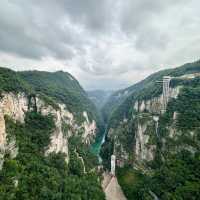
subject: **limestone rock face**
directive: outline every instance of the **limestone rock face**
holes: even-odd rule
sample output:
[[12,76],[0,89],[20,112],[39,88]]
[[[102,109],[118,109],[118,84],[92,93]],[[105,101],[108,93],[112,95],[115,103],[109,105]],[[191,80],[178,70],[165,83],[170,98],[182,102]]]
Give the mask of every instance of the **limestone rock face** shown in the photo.
[[150,136],[147,134],[145,134],[145,133],[147,129],[148,124],[146,123],[142,124],[138,123],[137,132],[136,130],[135,139],[136,143],[135,144],[135,157],[138,162],[143,161],[149,161],[153,160],[154,156],[154,152],[156,147],[155,145],[148,145],[149,140]]
[[[159,115],[164,114],[162,113],[163,105],[163,95],[161,94],[162,95],[146,100],[136,100],[133,105],[134,110],[138,113],[132,117],[141,119],[136,121],[135,129],[133,130],[135,134],[135,142],[133,148],[133,153],[135,160],[138,164],[143,162],[144,161],[149,161],[153,160],[155,155],[156,149],[156,145],[151,143],[151,135],[152,129],[150,133],[149,127],[153,128],[153,134],[156,134],[152,137],[158,137],[157,129],[159,124]],[[170,88],[169,95],[169,99],[172,98],[177,98],[180,92],[181,86],[179,86],[174,88]],[[122,155],[126,155],[126,153],[122,151],[122,149],[118,148],[120,152],[118,152],[120,159],[123,160]],[[112,135],[115,131],[110,129],[108,133],[108,137],[112,137]],[[173,135],[175,131],[174,129],[171,129],[169,134]],[[174,113],[174,121],[176,120],[178,113]],[[127,120],[124,121],[120,123],[126,123]],[[118,146],[123,146],[120,144],[118,144]],[[116,141],[115,144],[116,146]]]
[[10,93],[3,93],[2,96],[3,96],[1,100],[0,101],[0,110],[2,114],[10,116],[12,119],[17,120],[21,122],[23,122],[24,121],[25,113],[26,112],[28,111],[28,100],[27,96],[23,93],[16,94]]
[[[91,123],[88,118],[87,112],[83,113],[85,120],[81,126],[77,125],[75,120],[73,114],[69,112],[64,104],[58,104],[58,109],[55,109],[52,105],[47,105],[44,101],[37,97],[31,100],[23,93],[13,94],[15,93],[3,93],[2,96],[3,96],[0,100],[0,168],[3,163],[3,159],[5,150],[9,150],[13,158],[17,155],[18,150],[15,144],[15,140],[13,137],[11,143],[8,143],[6,136],[5,120],[3,116],[7,115],[16,121],[24,122],[25,114],[29,109],[33,109],[29,105],[29,100],[34,102],[38,112],[41,112],[43,116],[51,114],[53,117],[55,124],[55,129],[51,137],[51,141],[46,151],[46,155],[52,152],[56,153],[61,152],[66,155],[66,161],[68,162],[69,158],[68,147],[68,139],[72,134],[76,134],[80,128],[84,129],[82,137],[84,142],[89,144],[94,137],[96,133],[96,123],[93,119]],[[72,128],[68,130],[64,130],[62,126],[65,124]]]
[[[138,112],[142,112],[147,111],[151,113],[158,114],[160,114],[162,110],[163,96],[164,95],[159,95],[161,96],[155,97],[153,98],[148,100],[136,101],[133,106],[136,111]],[[171,88],[170,89],[169,98],[177,98],[180,92],[181,86],[177,86],[179,87]]]
[[66,132],[65,134],[62,128],[64,122],[65,123],[72,125],[73,120],[73,116],[70,112],[66,110],[65,105],[61,104],[58,104],[59,108],[58,110],[49,105],[46,105],[45,102],[38,98],[36,98],[36,100],[37,110],[42,113],[43,116],[51,114],[53,117],[55,125],[55,129],[51,137],[51,141],[46,152],[46,155],[53,152],[57,153],[60,152],[65,154],[66,155],[66,159],[67,163],[69,159],[68,146],[68,135]]
[[24,120],[25,112],[29,111],[28,110],[28,100],[25,94],[21,93],[22,94],[4,93],[3,92],[2,97],[0,100],[0,146],[4,146],[6,144],[6,140],[5,123],[4,116],[7,115],[13,119],[13,120],[17,120],[21,122],[25,121]]
[[0,110],[0,148],[4,149],[2,148],[5,146],[6,142],[6,137],[5,124],[4,115]]
[[[96,123],[93,119],[92,123],[90,122],[88,117],[87,112],[83,112],[83,116],[85,117],[85,120],[81,126],[78,126],[74,118],[73,114],[69,112],[64,104],[58,104],[59,108],[58,110],[54,109],[53,107],[49,105],[47,107],[43,101],[38,98],[36,100],[37,110],[41,112],[44,116],[45,115],[51,114],[54,118],[55,125],[56,127],[54,132],[51,137],[51,142],[46,152],[46,154],[48,154],[52,152],[57,152],[55,153],[61,152],[65,154],[66,154],[66,159],[67,163],[69,161],[68,142],[68,138],[72,136],[74,134],[78,133],[78,130],[82,128],[84,129],[83,135],[82,136],[83,142],[89,144],[96,133]],[[67,132],[64,132],[63,128],[63,124],[68,124],[71,128],[71,130],[67,130]]]
[[86,119],[82,125],[83,126],[85,131],[84,132],[83,136],[82,136],[84,141],[86,144],[90,144],[91,141],[94,137],[95,136],[97,127],[96,128],[96,123],[93,119],[91,123],[89,120],[88,115],[86,111],[85,112],[84,110],[83,115],[85,118]]
[[0,170],[3,164],[3,159],[5,151],[9,151],[12,158],[16,157],[18,150],[15,143],[15,138],[11,138],[13,139],[11,141],[7,141],[6,134],[5,121],[4,116],[6,115],[10,117],[14,120],[17,121],[24,122],[25,112],[29,111],[28,110],[28,99],[24,93],[17,94],[11,93],[4,93],[3,92],[2,97],[0,100]]
[[[147,127],[149,123],[152,123],[151,120],[147,120],[145,123],[141,124],[138,121],[137,128],[135,138],[135,156],[137,161],[143,161],[141,160],[150,161],[154,159],[154,154],[156,147],[156,145],[148,145],[149,140],[150,136],[149,137]],[[142,100],[141,102],[137,101],[136,101],[134,105],[134,109],[138,112],[141,113],[145,111],[148,111],[152,116],[154,118],[153,114],[161,115],[162,108],[163,96],[161,95],[148,100]],[[180,86],[174,88],[170,88],[169,98],[177,98],[181,88]],[[178,113],[174,113],[174,121],[176,118]],[[174,131],[173,128],[170,132],[172,136]]]

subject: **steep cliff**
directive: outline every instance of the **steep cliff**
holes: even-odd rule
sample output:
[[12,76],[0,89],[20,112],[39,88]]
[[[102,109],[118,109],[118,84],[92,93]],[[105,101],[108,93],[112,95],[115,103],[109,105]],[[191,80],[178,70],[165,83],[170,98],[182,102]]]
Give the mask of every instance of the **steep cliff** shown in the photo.
[[137,96],[140,92],[141,99],[143,95],[145,97],[144,93],[146,93],[150,94],[148,98],[153,95],[155,95],[155,92],[161,93],[161,89],[160,85],[155,82],[160,80],[165,76],[173,76],[177,77],[178,76],[182,76],[186,74],[194,74],[199,72],[200,62],[200,61],[198,61],[193,63],[188,63],[180,67],[165,70],[157,72],[151,75],[145,79],[129,87],[115,92],[111,95],[102,109],[103,115],[106,121],[109,121],[109,124],[113,123],[112,120],[114,118],[120,118],[121,121],[124,116],[118,112],[122,111],[127,111],[130,107],[133,100],[134,96]]
[[[127,97],[117,106],[115,108],[108,116],[110,115],[108,122],[107,137],[107,141],[115,139],[117,141],[117,134],[120,135],[122,141],[125,140],[132,140],[133,145],[130,151],[131,153],[136,148],[134,152],[138,152],[136,154],[141,151],[146,151],[151,154],[146,147],[148,146],[150,140],[154,140],[154,134],[150,137],[151,134],[144,134],[150,132],[156,132],[155,127],[157,122],[159,123],[159,116],[162,116],[163,108],[163,85],[161,82],[164,76],[169,76],[173,77],[170,83],[170,88],[168,96],[169,100],[171,101],[178,98],[180,92],[183,88],[188,86],[191,82],[199,79],[200,63],[198,60],[198,62],[187,64],[181,67],[174,69],[167,70],[159,72],[150,76],[146,79],[140,82],[135,85],[123,90],[123,91],[129,91]],[[129,134],[124,133],[124,126],[128,129]],[[140,144],[137,142],[142,139],[144,141]],[[158,121],[156,122],[155,121],[154,117],[158,117]],[[152,158],[154,156],[150,155],[146,157]],[[114,100],[113,105],[117,104]],[[122,91],[119,91],[116,93],[122,93]],[[104,109],[108,108],[106,104]],[[153,146],[151,150],[156,149]],[[104,146],[108,145],[105,142]],[[124,143],[120,141],[121,145]],[[107,154],[102,151],[103,154]],[[121,132],[125,134],[119,133]],[[126,146],[126,142],[124,145]]]
[[[61,152],[66,154],[66,160],[69,161],[68,144],[68,138],[73,135],[77,135],[82,129],[82,141],[87,144],[90,144],[91,141],[94,140],[96,133],[96,123],[94,120],[91,122],[89,121],[86,110],[83,113],[83,117],[85,117],[85,121],[80,125],[75,121],[73,114],[69,112],[64,104],[58,104],[57,110],[53,106],[49,105],[44,101],[37,97],[32,97],[28,96],[24,93],[19,93],[15,94],[11,92],[7,93],[2,93],[0,103],[0,120],[1,118],[0,125],[0,142],[1,152],[4,152],[9,149],[9,143],[7,140],[7,136],[5,127],[6,127],[4,116],[8,116],[15,121],[24,122],[25,114],[29,111],[35,109],[40,113],[45,116],[51,114],[53,117],[55,125],[55,129],[51,137],[51,142],[48,149],[47,149],[46,153],[57,152],[55,153]],[[1,159],[1,166],[4,160]],[[69,129],[63,128],[67,126]],[[2,159],[3,157],[2,153],[1,155]]]
[[23,72],[20,72],[20,76],[26,83],[30,85],[33,90],[38,94],[40,94],[43,98],[45,95],[49,99],[58,103],[65,104],[69,112],[73,113],[75,119],[80,125],[84,120],[85,122],[85,117],[83,116],[83,112],[86,111],[89,119],[92,121],[93,119],[99,123],[99,118],[98,113],[95,106],[94,105],[88,97],[87,94],[80,85],[78,81],[70,74],[66,72],[59,71],[54,73],[35,71],[27,71]]
[[[0,79],[2,82],[1,88],[0,111],[1,126],[0,139],[0,145],[3,150],[6,145],[6,133],[4,116],[6,115],[15,121],[24,122],[26,112],[33,110],[40,113],[45,116],[51,114],[53,117],[55,125],[55,130],[51,137],[51,143],[47,152],[62,152],[68,154],[68,145],[67,138],[81,133],[82,141],[85,143],[90,144],[95,138],[97,131],[97,117],[93,105],[89,100],[81,87],[75,79],[69,74],[62,72],[53,73],[43,72],[25,72],[18,74],[10,70],[1,67],[1,75]],[[79,107],[75,109],[76,101],[81,101]],[[58,89],[57,93],[54,94],[51,90],[55,90]],[[59,92],[60,96],[55,96]],[[88,116],[88,111],[89,111],[90,120]],[[84,99],[82,103],[80,98]]]
[[[145,85],[138,83],[133,92],[127,96],[123,102],[112,111],[109,118],[106,140],[101,151],[104,165],[109,167],[111,154],[115,154],[118,166],[129,170],[134,174],[133,179],[138,179],[137,189],[123,181],[126,175],[120,172],[119,179],[123,176],[121,184],[125,184],[130,190],[129,199],[138,198],[137,194],[141,191],[139,198],[148,199],[153,197],[149,191],[152,191],[161,199],[167,199],[166,192],[171,195],[170,199],[175,196],[175,189],[177,189],[176,194],[183,196],[190,192],[187,183],[194,184],[199,187],[200,183],[199,179],[192,181],[184,175],[181,186],[176,185],[174,190],[169,186],[174,180],[174,184],[178,184],[180,179],[173,177],[173,173],[181,174],[175,171],[181,167],[177,163],[183,163],[184,167],[188,175],[194,175],[199,169],[199,167],[194,170],[192,166],[188,165],[188,159],[193,163],[198,162],[195,157],[199,155],[199,149],[200,145],[199,134],[200,121],[199,114],[200,98],[199,94],[200,84],[200,62],[190,64],[187,64],[182,67],[172,70],[157,73],[144,80]],[[169,88],[164,87],[164,81],[170,74]],[[195,187],[191,186],[195,197],[198,196],[195,190]],[[163,183],[158,179],[164,176]],[[167,174],[163,174],[166,167],[168,171]],[[174,166],[169,164],[174,162]],[[184,157],[187,153],[188,158]],[[156,185],[157,189],[152,185]],[[144,175],[137,175],[138,173]],[[166,178],[169,176],[170,180]],[[130,184],[134,184],[132,181]]]
[[[95,168],[96,164],[96,157],[89,151],[89,146],[94,140],[98,132],[99,123],[97,114],[93,105],[82,88],[74,78],[69,74],[62,72],[53,73],[41,72],[28,72],[18,73],[4,68],[0,68],[0,81],[2,84],[0,87],[0,183],[0,191],[2,199],[9,199],[14,196],[17,199],[46,199],[47,197],[51,199],[78,198],[104,199],[99,180],[95,172],[88,174],[90,170]],[[93,183],[91,190],[97,191],[95,194],[91,193],[90,188],[87,189],[88,193],[84,194],[83,189],[84,185]],[[74,148],[78,150],[74,154]],[[35,181],[33,186],[31,181]],[[78,184],[75,187],[74,183]]]

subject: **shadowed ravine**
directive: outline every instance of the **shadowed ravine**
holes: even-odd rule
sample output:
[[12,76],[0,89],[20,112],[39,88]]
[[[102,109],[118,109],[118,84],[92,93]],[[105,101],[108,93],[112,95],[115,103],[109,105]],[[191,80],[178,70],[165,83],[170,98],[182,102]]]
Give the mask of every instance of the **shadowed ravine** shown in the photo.
[[[126,200],[126,198],[119,184],[116,176],[113,176],[108,172],[107,171],[103,173],[103,177],[102,186],[104,192],[106,196],[106,200]],[[105,141],[106,132],[106,128],[103,132],[103,133],[100,138],[97,139],[95,143],[91,146],[91,150],[94,154],[98,156],[100,166],[102,162],[102,159],[100,155],[100,151],[102,146]]]
[[91,145],[91,149],[92,153],[94,153],[97,157],[98,155],[99,162],[101,165],[102,159],[100,156],[100,151],[102,146],[105,141],[106,131],[106,127],[105,130],[104,128],[102,132],[104,133],[101,133],[99,138],[97,138],[95,142]]

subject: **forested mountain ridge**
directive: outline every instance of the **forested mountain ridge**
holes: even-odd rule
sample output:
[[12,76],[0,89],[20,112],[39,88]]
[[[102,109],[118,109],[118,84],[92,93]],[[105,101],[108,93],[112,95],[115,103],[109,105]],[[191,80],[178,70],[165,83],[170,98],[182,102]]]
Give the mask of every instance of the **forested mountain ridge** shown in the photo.
[[70,112],[74,112],[76,116],[77,115],[80,115],[82,111],[87,111],[89,118],[92,118],[98,120],[97,117],[98,119],[97,113],[95,107],[91,102],[88,97],[86,93],[80,85],[78,81],[70,74],[66,72],[61,71],[53,72],[55,73],[36,71],[26,71],[24,72],[20,72],[19,74],[21,78],[25,81],[33,88],[36,93],[45,95],[49,97],[58,102],[65,103],[67,106]]
[[0,103],[0,192],[0,199],[32,199],[36,200],[47,199],[95,199],[100,200],[105,198],[101,188],[100,181],[95,169],[97,165],[97,159],[90,151],[89,146],[96,136],[98,131],[98,115],[93,104],[77,81],[69,73],[59,72],[52,73],[46,72],[33,71],[27,72],[17,72],[4,68],[0,68],[0,90],[1,94]]
[[163,76],[171,75],[172,76],[179,76],[192,73],[199,72],[200,61],[196,61],[198,62],[183,64],[185,65],[176,68],[168,69],[157,72],[149,76],[143,80],[127,88],[119,90],[113,93],[109,98],[105,104],[102,109],[103,116],[106,121],[110,121],[109,120],[115,112],[119,107],[122,103],[124,105],[127,103],[125,102],[128,98],[126,97],[133,98],[130,96],[134,96],[134,94],[139,92],[142,91],[144,92],[156,87],[153,86],[158,86],[155,81],[161,80]]
[[[117,175],[119,182],[124,192],[128,199],[154,199],[155,195],[159,199],[191,199],[199,199],[200,193],[200,179],[199,175],[200,167],[200,112],[200,61],[197,62],[186,64],[178,68],[162,71],[154,74],[136,85],[129,87],[130,93],[121,102],[117,102],[113,110],[108,118],[108,127],[106,140],[101,151],[101,155],[105,166],[109,167],[110,157],[113,153],[116,155],[117,165],[118,166]],[[165,91],[163,94],[163,77],[169,78],[170,75],[169,89],[167,96],[167,105],[163,110]],[[128,90],[126,88],[123,92]]]
[[[101,179],[96,168],[98,164],[97,158],[91,153],[90,145],[103,125],[98,111],[76,79],[68,73],[60,71],[54,73],[35,71],[17,72],[4,68],[0,68],[0,195],[0,199],[27,199],[40,200],[45,199],[101,200],[105,199],[101,186]],[[110,170],[110,156],[115,153],[117,167],[116,176],[128,200],[137,199],[151,200],[157,198],[163,200],[170,199],[198,199],[200,195],[200,117],[200,61],[186,64],[178,68],[160,71],[148,77],[142,81],[128,88],[114,93],[102,109],[106,125],[106,137],[101,152],[104,166]],[[98,98],[99,92],[91,95]],[[167,84],[163,87],[166,80]]]

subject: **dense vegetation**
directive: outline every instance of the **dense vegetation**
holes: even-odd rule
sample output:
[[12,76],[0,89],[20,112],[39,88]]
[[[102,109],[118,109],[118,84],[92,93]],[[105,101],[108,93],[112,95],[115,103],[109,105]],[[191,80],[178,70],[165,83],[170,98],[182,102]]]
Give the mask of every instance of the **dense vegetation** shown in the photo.
[[109,123],[108,124],[109,127],[116,127],[117,124],[125,117],[129,118],[130,110],[135,99],[149,99],[154,96],[156,96],[161,93],[162,89],[161,85],[156,82],[162,80],[163,76],[173,76],[171,77],[181,76],[185,74],[200,72],[200,61],[198,61],[193,63],[188,63],[180,67],[160,71],[151,75],[142,81],[131,86],[125,89],[117,91],[109,98],[107,102],[102,109],[104,120]]
[[[162,154],[165,158],[164,162],[160,162],[160,166],[155,165],[155,172],[151,180],[152,182],[151,187],[161,199],[198,199],[200,195],[200,178],[199,174],[200,170],[200,126],[200,79],[199,78],[193,80],[185,86],[182,91],[178,98],[169,104],[167,112],[161,120],[160,132],[162,133],[162,137],[167,139],[167,148],[162,150]],[[173,111],[177,111],[179,113],[175,125],[178,135],[173,140],[167,137],[167,124],[171,124],[172,114]],[[159,186],[159,190],[155,189]]]
[[[93,104],[89,99],[84,91],[79,84],[70,74],[62,72],[57,72],[53,73],[33,71],[34,72],[16,72],[4,68],[0,68],[0,95],[4,92],[14,92],[12,93],[24,92],[29,100],[29,108],[31,108],[26,114],[24,123],[16,122],[5,115],[7,139],[9,145],[15,145],[9,147],[5,153],[3,167],[0,171],[0,200],[40,200],[44,199],[59,200],[101,200],[105,198],[101,188],[100,181],[100,176],[96,172],[95,168],[97,164],[97,159],[90,151],[89,147],[83,144],[81,140],[82,130],[73,137],[69,138],[69,151],[70,161],[68,165],[66,162],[66,155],[62,153],[45,155],[47,148],[50,143],[50,138],[55,128],[53,117],[52,115],[44,116],[37,112],[36,106],[32,100],[36,95],[43,99],[46,103],[52,105],[56,110],[58,107],[58,103],[62,103],[66,105],[67,109],[73,113],[75,117],[76,123],[82,123],[84,119],[83,115],[83,111],[87,111],[90,119],[96,120],[100,129],[101,127],[98,114]],[[63,133],[70,128],[68,124],[63,123]],[[13,156],[17,152],[17,157]]]
[[82,116],[83,111],[87,111],[88,115],[89,115],[89,119],[95,119],[100,129],[102,125],[99,114],[96,109],[94,105],[76,79],[66,72],[59,71],[54,73],[37,71],[32,71],[16,72],[6,68],[0,68],[0,93],[5,92],[24,92],[28,95],[36,94],[39,95],[42,99],[56,108],[56,103],[64,103],[67,107],[68,110],[72,112],[77,120],[80,124],[84,119],[83,114]]
[[17,73],[9,69],[5,68],[0,68],[0,93],[5,92],[11,92],[9,91],[16,92],[20,92],[18,91],[25,92],[30,91],[30,87],[19,77]]
[[[0,172],[0,200],[30,199],[35,200],[49,199],[56,200],[62,199],[71,200],[101,200],[105,198],[100,185],[100,179],[94,169],[97,164],[97,160],[91,152],[89,148],[82,143],[81,138],[79,134],[70,138],[69,143],[70,161],[68,166],[65,161],[65,155],[60,153],[58,154],[53,153],[45,156],[45,151],[50,141],[50,137],[55,127],[53,119],[51,115],[43,116],[35,110],[26,113],[25,124],[15,122],[6,116],[6,131],[8,134],[8,141],[16,140],[16,145],[18,148],[18,153],[16,158],[12,158],[12,153],[6,152],[3,168]],[[158,130],[159,134],[158,138],[150,138],[157,147],[156,155],[154,160],[150,162],[146,162],[144,166],[147,170],[137,170],[133,169],[134,156],[129,154],[127,166],[117,170],[117,176],[124,192],[128,199],[141,199],[148,200],[152,199],[154,194],[162,200],[181,200],[190,199],[194,200],[199,199],[200,193],[200,107],[200,78],[197,78],[192,81],[184,81],[180,80],[172,81],[171,86],[184,85],[178,98],[169,102],[166,113],[160,117]],[[123,143],[123,151],[127,152],[131,152],[135,143],[135,138],[134,131],[136,128],[136,120],[133,116],[138,117],[132,105],[136,100],[147,99],[160,95],[162,91],[162,85],[157,85],[156,81],[167,75],[174,76],[180,76],[186,73],[191,73],[200,72],[200,60],[198,62],[187,64],[179,68],[161,71],[150,76],[146,79],[124,90],[121,90],[113,94],[103,109],[104,121],[108,123],[107,130],[112,130],[112,137],[107,137],[101,153],[103,160],[103,164],[108,168],[110,163],[110,156],[113,152],[114,148],[114,142],[119,145],[115,145],[115,150],[121,149],[120,143]],[[95,107],[91,102],[79,84],[70,74],[62,72],[51,73],[34,71],[17,73],[7,69],[0,68],[0,92],[24,92],[31,97],[38,93],[46,102],[56,106],[57,102],[64,103],[70,111],[74,113],[75,117],[80,124],[83,119],[82,112],[87,110],[90,119],[95,119],[99,121],[99,128],[103,128]],[[169,138],[169,128],[172,124],[176,131],[174,138]],[[178,113],[177,119],[173,122],[173,115],[175,111]],[[144,111],[142,118],[148,117],[149,113]],[[149,134],[152,127],[148,127]]]
[[89,99],[86,93],[75,78],[70,75],[69,73],[60,71],[54,73],[37,71],[26,71],[24,72],[20,72],[20,74],[21,78],[27,82],[34,90],[37,94],[41,94],[42,96],[46,95],[45,96],[57,102],[63,103],[67,106],[68,110],[74,114],[77,120],[77,121],[81,123],[84,119],[83,114],[82,116],[83,111],[87,111],[88,114],[90,119],[94,119],[99,122],[99,116],[96,109],[94,105]]
[[121,186],[127,198],[127,199],[134,200],[132,199],[141,200],[139,199],[146,200],[152,200],[152,198],[149,193],[149,187],[150,185],[148,177],[141,173],[141,172],[131,168],[130,166],[126,166],[123,168],[118,168],[117,171],[117,176],[119,183]]
[[[197,78],[185,85],[178,98],[170,102],[166,112],[160,120],[159,133],[161,138],[165,138],[166,142],[164,149],[161,143],[160,150],[154,162],[150,164],[154,173],[146,176],[145,181],[143,178],[139,179],[139,187],[138,185],[131,187],[128,183],[123,181],[126,177],[126,173],[120,173],[122,187],[126,187],[125,192],[130,199],[134,198],[139,199],[141,198],[145,199],[149,199],[149,197],[144,198],[144,191],[153,191],[160,199],[182,199],[180,200],[189,199],[199,199],[200,193],[200,178],[199,174],[200,170],[200,116],[200,79]],[[179,113],[175,125],[178,135],[172,139],[168,137],[168,131],[167,127],[171,124],[174,110]],[[193,135],[191,137],[191,130]],[[137,198],[135,195],[139,195]],[[140,191],[143,191],[141,194]],[[159,145],[157,145],[158,149]]]
[[162,199],[173,199],[188,200],[186,199],[198,200],[200,196],[200,153],[199,151],[193,154],[188,151],[182,151],[174,155],[170,155],[160,167],[155,169],[155,173],[151,178],[150,188]]
[[[168,104],[166,114],[160,115],[158,131],[159,137],[155,137],[155,127],[152,135],[151,124],[149,124],[146,133],[151,137],[149,142],[156,146],[155,159],[150,162],[144,162],[141,166],[130,157],[128,157],[129,165],[117,170],[117,176],[120,184],[124,192],[128,199],[142,199],[147,200],[154,199],[156,195],[160,200],[185,200],[190,199],[197,200],[200,196],[200,177],[199,175],[200,169],[200,97],[200,78],[198,77],[191,80],[171,80],[171,87],[183,86],[177,99],[171,99]],[[186,74],[200,72],[200,62],[198,62],[187,64],[179,68],[162,71],[152,75],[143,81],[127,89],[130,93],[122,100],[114,101],[114,107],[109,117],[108,128],[110,131],[103,146],[101,153],[105,166],[109,167],[109,162],[110,156],[113,152],[114,141],[121,144],[126,152],[134,157],[133,148],[135,140],[135,132],[138,119],[147,120],[152,120],[152,113],[145,111],[142,113],[136,113],[133,105],[136,100],[147,100],[160,95],[162,91],[161,85],[157,85],[156,81],[161,80],[163,76],[169,75],[174,77]],[[175,130],[173,137],[170,134],[170,127]],[[178,113],[174,120],[174,112]],[[134,165],[138,170],[133,169]]]
[[117,175],[119,183],[128,199],[137,199],[152,200],[153,198],[152,193],[158,197],[162,200],[187,200],[191,199],[194,200],[198,200],[200,196],[200,151],[194,155],[187,151],[183,151],[177,154],[172,155],[165,160],[161,165],[154,170],[153,174],[143,174],[139,171],[132,169],[132,167],[125,167],[117,170]]
[[[153,198],[155,194],[160,200],[171,200],[176,199],[185,200],[190,199],[197,200],[200,196],[200,149],[200,106],[200,78],[197,78],[191,81],[187,81],[177,99],[173,99],[169,104],[167,108],[167,112],[163,115],[159,121],[159,136],[153,144],[157,143],[157,152],[153,162],[146,163],[148,168],[152,170],[145,172],[133,169],[132,165],[126,166],[117,170],[117,176],[120,184],[124,192],[128,199],[143,199],[148,200]],[[176,130],[176,134],[173,138],[169,137],[169,131],[168,127],[172,125]],[[178,114],[175,124],[173,120],[173,114],[176,110]],[[130,135],[129,131],[126,131],[126,136],[128,139]],[[128,145],[128,142],[124,140],[122,142]],[[165,144],[161,143],[165,139]],[[107,143],[106,147],[109,147]],[[118,126],[118,130],[120,130]]]
[[83,116],[83,111],[87,111],[89,119],[94,119],[97,123],[99,129],[103,128],[103,123],[101,119],[100,114],[93,103],[88,97],[87,93],[83,89],[78,82],[73,76],[66,72],[59,71],[54,73],[37,71],[32,71],[16,72],[6,68],[0,68],[0,93],[5,92],[25,92],[27,96],[32,95],[38,95],[48,104],[52,105],[55,109],[58,108],[57,104],[61,103],[65,104],[68,110],[73,113],[76,119],[77,123],[82,123],[85,119]]
[[[5,200],[21,200],[25,199],[34,200],[60,200],[81,200],[79,199],[86,200],[90,199],[93,200],[100,200],[104,199],[104,195],[101,189],[100,183],[95,172],[84,174],[82,164],[74,154],[70,154],[71,161],[68,167],[66,163],[64,154],[55,154],[53,153],[47,156],[44,155],[45,149],[49,143],[50,136],[54,128],[54,123],[51,116],[43,116],[39,113],[33,112],[26,113],[25,123],[14,122],[7,117],[6,120],[6,127],[8,135],[8,139],[16,138],[17,147],[19,148],[16,159],[12,159],[8,153],[7,155],[2,169],[0,172],[0,199]],[[85,156],[85,160],[90,161]]]

